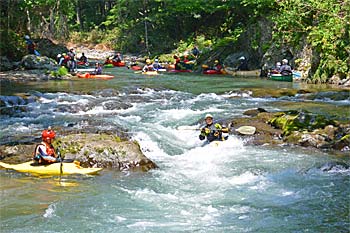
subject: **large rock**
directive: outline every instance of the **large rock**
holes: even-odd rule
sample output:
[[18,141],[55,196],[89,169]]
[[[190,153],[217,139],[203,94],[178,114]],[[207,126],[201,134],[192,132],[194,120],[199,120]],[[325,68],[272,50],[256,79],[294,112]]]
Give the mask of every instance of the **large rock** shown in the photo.
[[[125,140],[123,142],[117,135],[99,134],[73,134],[57,138],[54,143],[56,149],[58,147],[62,155],[66,159],[73,159],[77,160],[85,167],[92,167],[115,168],[121,171],[127,170],[138,171],[147,171],[154,168],[157,168],[157,165],[145,156],[142,152],[137,142]],[[5,162],[10,163],[20,163],[31,160],[35,144],[29,144],[31,145],[0,146],[0,159]]]
[[52,40],[46,39],[37,39],[39,40],[35,40],[37,47],[37,49],[41,55],[42,56],[46,56],[55,60],[58,54],[67,53],[68,51],[68,50],[65,45],[60,44],[56,44],[51,41]]
[[30,70],[33,69],[41,69],[50,70],[57,69],[57,65],[56,61],[50,58],[44,56],[28,55],[27,55],[22,58],[20,65],[26,69]]
[[135,170],[148,171],[149,169],[156,168],[156,164],[147,158],[142,152],[137,142],[133,141],[122,141],[117,135],[99,134],[73,134],[61,138],[56,142],[58,147],[59,147],[63,156],[80,161],[83,166],[96,167],[105,167],[116,168],[120,170]]

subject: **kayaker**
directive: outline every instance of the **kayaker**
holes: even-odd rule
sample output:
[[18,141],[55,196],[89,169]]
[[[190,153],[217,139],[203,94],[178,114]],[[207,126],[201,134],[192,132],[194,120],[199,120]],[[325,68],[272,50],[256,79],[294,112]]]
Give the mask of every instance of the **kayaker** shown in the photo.
[[93,72],[94,75],[101,75],[102,73],[102,68],[101,64],[97,63],[96,62],[95,69]]
[[154,68],[152,64],[151,65],[151,61],[148,57],[145,62],[146,62],[145,66],[143,67],[142,72],[153,71],[154,71]]
[[197,45],[195,45],[191,52],[194,57],[197,58],[198,58],[198,57],[200,53],[199,49],[198,49]]
[[223,67],[219,61],[220,60],[215,60],[214,63],[213,70],[215,70],[219,72],[222,72],[220,71],[224,68]]
[[79,59],[79,61],[84,63],[85,64],[86,64],[88,60],[84,53],[82,53],[82,55]]
[[248,69],[248,64],[247,59],[243,56],[242,55],[239,59],[240,64],[239,65],[237,68],[237,70],[243,71],[247,71]]
[[205,120],[206,124],[205,126],[201,128],[201,132],[199,136],[200,141],[201,140],[204,140],[206,137],[208,142],[217,141],[223,141],[227,139],[227,137],[223,137],[222,133],[228,133],[229,131],[230,130],[226,127],[224,127],[218,123],[214,123],[213,121],[213,117],[211,114],[206,114],[205,116]]
[[152,65],[154,70],[158,70],[157,71],[160,69],[164,69],[163,68],[159,62],[159,60],[157,59],[155,59]]
[[55,132],[50,128],[52,127],[48,127],[48,129],[43,131],[42,134],[42,142],[36,146],[34,153],[33,159],[39,163],[40,164],[48,164],[61,161],[59,157],[58,157],[54,147],[53,147],[52,143],[55,138]]
[[282,66],[280,68],[280,73],[283,75],[291,75],[292,73],[292,71],[291,66],[288,65],[288,61],[287,59],[283,59],[282,62]]
[[117,53],[113,56],[112,60],[116,62],[121,62],[122,61],[122,57],[120,53],[119,52]]

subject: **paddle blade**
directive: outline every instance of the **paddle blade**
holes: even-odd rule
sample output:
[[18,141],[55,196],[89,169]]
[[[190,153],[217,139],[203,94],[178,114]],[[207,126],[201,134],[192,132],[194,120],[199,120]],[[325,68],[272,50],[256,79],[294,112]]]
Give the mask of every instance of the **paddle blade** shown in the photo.
[[183,125],[185,126],[181,126],[177,127],[177,130],[192,130],[196,131],[197,130],[201,130],[197,127],[199,126],[189,126]]
[[242,126],[236,129],[235,130],[235,131],[241,133],[239,134],[248,135],[252,135],[256,132],[256,128],[252,126]]

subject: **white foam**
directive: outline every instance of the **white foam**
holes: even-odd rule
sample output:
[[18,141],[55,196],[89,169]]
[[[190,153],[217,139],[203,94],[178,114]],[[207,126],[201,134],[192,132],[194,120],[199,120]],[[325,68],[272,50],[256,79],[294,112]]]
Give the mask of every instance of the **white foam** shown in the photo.
[[51,218],[55,216],[56,206],[55,204],[50,204],[47,209],[46,209],[44,214],[43,215],[44,218]]

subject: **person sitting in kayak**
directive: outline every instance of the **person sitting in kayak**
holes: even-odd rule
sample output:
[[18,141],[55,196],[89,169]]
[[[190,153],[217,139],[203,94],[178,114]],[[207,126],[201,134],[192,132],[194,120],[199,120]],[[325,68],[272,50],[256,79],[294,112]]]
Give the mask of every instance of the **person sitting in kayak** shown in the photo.
[[92,74],[97,75],[101,75],[102,73],[102,68],[101,64],[97,63],[96,62],[95,69],[92,73]]
[[36,146],[33,159],[39,163],[40,164],[48,164],[61,161],[60,160],[60,159],[56,153],[56,152],[52,144],[52,142],[55,138],[55,132],[49,127],[48,129],[43,131],[42,134],[42,142]]
[[223,68],[223,67],[219,61],[220,60],[215,60],[214,63],[213,70],[215,70],[219,72],[221,72]]
[[152,64],[151,65],[151,60],[150,59],[146,59],[146,63],[142,70],[142,72],[153,71],[155,70]]
[[201,128],[201,132],[199,136],[200,141],[201,140],[204,140],[206,137],[208,142],[217,141],[223,141],[227,139],[227,137],[223,137],[222,133],[228,133],[229,131],[230,130],[226,127],[221,126],[219,123],[215,123],[215,125],[213,121],[213,116],[210,114],[206,114],[205,119],[206,124],[205,126]]
[[248,69],[248,63],[247,59],[243,56],[242,55],[239,59],[240,64],[239,65],[237,68],[238,71],[247,71]]
[[159,60],[157,59],[155,59],[152,65],[154,70],[158,70],[157,71],[160,69],[164,69],[163,68],[159,62]]
[[88,60],[84,53],[82,53],[82,55],[79,59],[79,61],[85,63],[83,64],[87,63]]
[[282,62],[282,66],[280,67],[280,71],[281,75],[291,75],[292,73],[292,71],[291,66],[288,65],[288,61],[287,59],[283,59]]
[[121,62],[122,61],[122,57],[120,53],[116,53],[113,57],[112,60],[116,62]]

